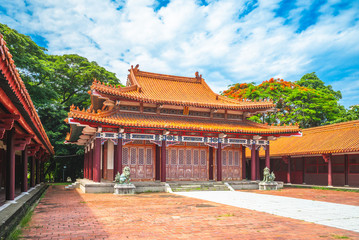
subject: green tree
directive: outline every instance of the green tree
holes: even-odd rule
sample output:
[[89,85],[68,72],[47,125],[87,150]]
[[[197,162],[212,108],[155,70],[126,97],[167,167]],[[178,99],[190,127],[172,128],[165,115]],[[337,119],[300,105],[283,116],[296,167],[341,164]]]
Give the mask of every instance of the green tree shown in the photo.
[[271,124],[292,124],[299,123],[300,127],[305,128],[317,126],[325,124],[336,119],[344,109],[338,102],[341,97],[340,91],[336,92],[330,86],[326,86],[314,73],[305,75],[297,82],[291,82],[272,78],[257,85],[253,83],[234,84],[227,90],[223,92],[223,95],[237,99],[249,99],[253,100],[270,99],[276,104],[276,111],[252,116],[249,120]]
[[[56,180],[62,179],[62,170],[64,165],[67,165],[67,171],[71,171],[74,178],[79,176],[81,172],[83,161],[83,147],[71,144],[64,144],[66,133],[69,132],[69,127],[64,121],[71,105],[73,104],[82,108],[90,106],[90,95],[87,93],[94,78],[104,82],[116,85],[121,84],[119,80],[114,73],[108,71],[94,62],[89,61],[85,58],[75,54],[61,55],[52,55],[46,54],[46,49],[37,45],[30,37],[19,33],[5,25],[0,23],[0,32],[3,36],[12,55],[21,77],[24,82],[42,122],[45,130],[54,148],[56,157],[52,158],[46,163],[48,168],[47,172],[54,176]],[[71,156],[69,157],[60,157],[62,156]]]

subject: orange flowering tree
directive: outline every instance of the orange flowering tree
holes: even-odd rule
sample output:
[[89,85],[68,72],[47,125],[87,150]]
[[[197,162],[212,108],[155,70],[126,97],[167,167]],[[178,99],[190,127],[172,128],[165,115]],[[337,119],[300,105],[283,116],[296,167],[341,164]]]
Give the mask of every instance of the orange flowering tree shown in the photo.
[[265,123],[278,125],[285,124],[293,124],[298,123],[303,128],[312,127],[322,125],[337,119],[344,109],[338,102],[341,97],[341,92],[333,90],[331,86],[327,86],[319,79],[315,73],[310,73],[303,76],[299,81],[295,82],[286,81],[282,79],[276,79],[272,78],[257,85],[253,83],[239,83],[229,86],[229,89],[221,93],[225,96],[236,99],[248,99],[252,100],[271,99],[276,105],[276,112],[260,114],[251,117],[250,120]]

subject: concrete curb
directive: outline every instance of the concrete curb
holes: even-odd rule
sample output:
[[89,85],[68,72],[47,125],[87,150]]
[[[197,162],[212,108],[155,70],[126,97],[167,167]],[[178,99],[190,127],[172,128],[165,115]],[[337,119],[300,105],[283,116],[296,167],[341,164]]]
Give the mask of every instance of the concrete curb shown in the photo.
[[27,192],[20,195],[16,197],[14,201],[10,201],[6,203],[0,207],[0,240],[5,239],[11,232],[20,222],[26,213],[29,208],[39,199],[43,192],[47,189],[48,185],[41,183],[32,188]]
[[231,185],[227,182],[224,182],[224,183],[228,188],[230,191],[235,191],[232,186],[229,186]]
[[168,193],[173,193],[173,192],[169,184],[167,183],[165,183],[165,191]]

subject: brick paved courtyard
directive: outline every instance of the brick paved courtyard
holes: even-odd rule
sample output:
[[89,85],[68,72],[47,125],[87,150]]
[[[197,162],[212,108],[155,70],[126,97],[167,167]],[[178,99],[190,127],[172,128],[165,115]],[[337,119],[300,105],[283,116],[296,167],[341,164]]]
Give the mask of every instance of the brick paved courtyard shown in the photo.
[[[347,231],[283,217],[219,204],[165,193],[149,193],[130,196],[119,196],[111,194],[84,194],[79,190],[64,190],[64,186],[50,186],[45,196],[36,208],[32,219],[27,229],[25,229],[23,237],[29,239],[142,239],[283,239],[335,239],[342,238],[359,239],[359,233]],[[337,192],[338,196],[343,192]]]

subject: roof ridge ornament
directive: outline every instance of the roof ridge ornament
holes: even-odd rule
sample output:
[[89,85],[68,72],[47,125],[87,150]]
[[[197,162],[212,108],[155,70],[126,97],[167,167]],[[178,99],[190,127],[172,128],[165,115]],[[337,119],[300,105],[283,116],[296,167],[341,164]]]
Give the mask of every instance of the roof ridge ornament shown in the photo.
[[138,73],[139,71],[139,64],[136,64],[136,66],[134,68],[132,64],[131,66],[131,71],[132,69],[134,73]]
[[196,79],[200,82],[202,82],[203,81],[202,74],[199,74],[198,70],[197,72],[196,70],[195,75]]

